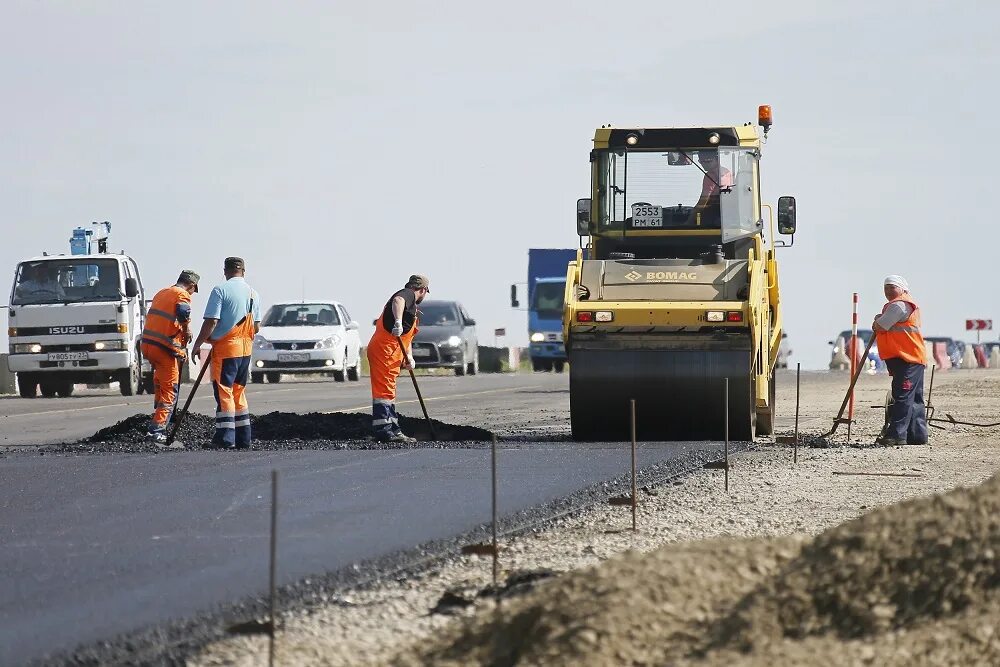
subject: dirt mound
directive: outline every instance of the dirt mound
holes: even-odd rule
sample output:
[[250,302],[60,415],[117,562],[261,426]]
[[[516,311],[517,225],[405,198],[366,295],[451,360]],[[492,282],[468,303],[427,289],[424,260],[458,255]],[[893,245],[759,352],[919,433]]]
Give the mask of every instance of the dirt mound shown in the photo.
[[465,621],[429,647],[418,647],[395,658],[394,665],[441,665],[800,664],[1000,664],[1000,476],[974,489],[960,489],[943,496],[920,499],[881,509],[834,528],[813,539],[717,540],[665,547],[648,554],[629,553],[591,569],[574,572],[540,586],[538,592]]
[[[370,439],[372,415],[363,413],[316,413],[300,414],[281,412],[272,412],[261,416],[250,416],[255,449],[360,448],[400,448],[396,443],[379,443]],[[149,419],[148,414],[138,414],[98,431],[78,445],[71,446],[104,451],[156,451],[157,447],[145,440]],[[447,424],[434,420],[435,435],[433,439],[425,420],[402,416],[400,420],[401,430],[423,442],[487,442],[493,437],[489,431],[475,427]],[[197,414],[188,414],[177,433],[177,440],[189,446],[199,447],[210,442],[215,428],[214,417]],[[426,446],[419,443],[406,446]]]

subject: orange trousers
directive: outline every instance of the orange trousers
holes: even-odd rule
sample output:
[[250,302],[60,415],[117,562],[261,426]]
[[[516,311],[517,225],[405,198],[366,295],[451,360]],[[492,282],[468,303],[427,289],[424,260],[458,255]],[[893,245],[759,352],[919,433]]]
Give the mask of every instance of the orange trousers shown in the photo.
[[154,410],[148,430],[151,433],[164,432],[171,415],[175,409],[179,392],[180,366],[181,359],[164,349],[154,345],[142,345],[142,354],[150,363],[153,369],[154,393]]
[[[398,339],[384,329],[383,325],[379,322],[366,350],[368,360],[373,399],[381,399],[394,402],[396,395],[396,384],[405,356]],[[418,329],[415,325],[410,331],[401,336],[402,341],[405,346],[409,347]]]

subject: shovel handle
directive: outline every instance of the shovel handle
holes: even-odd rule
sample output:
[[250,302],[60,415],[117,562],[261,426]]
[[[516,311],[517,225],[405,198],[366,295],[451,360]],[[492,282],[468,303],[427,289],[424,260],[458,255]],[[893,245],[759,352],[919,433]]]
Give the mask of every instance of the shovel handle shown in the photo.
[[181,411],[178,415],[170,432],[167,439],[166,446],[170,446],[174,441],[178,430],[189,409],[189,407],[209,365],[211,360],[211,350],[202,364],[202,367]]
[[[409,373],[416,394],[431,435],[433,440],[437,439],[436,433],[432,422],[429,416],[416,379],[414,371],[412,368],[408,368]],[[400,336],[396,336],[397,340],[398,341],[405,360],[406,355],[406,348]]]

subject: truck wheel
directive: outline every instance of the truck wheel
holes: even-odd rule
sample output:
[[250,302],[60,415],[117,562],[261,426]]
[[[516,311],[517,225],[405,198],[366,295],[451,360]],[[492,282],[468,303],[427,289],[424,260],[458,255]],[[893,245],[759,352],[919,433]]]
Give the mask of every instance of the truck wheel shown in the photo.
[[278,372],[269,372],[265,374],[268,383],[276,384],[281,382],[281,374]]
[[554,371],[557,373],[561,373],[564,371],[564,367],[565,361],[554,361],[553,364]]
[[73,395],[75,387],[74,383],[70,381],[65,381],[58,384],[56,390],[57,395],[62,398],[67,398]]
[[141,387],[147,394],[152,395],[155,393],[154,379],[152,375],[142,377]]
[[115,378],[119,383],[120,393],[124,396],[132,396],[136,394],[139,387],[141,371],[139,358],[137,354],[130,367],[116,372]]
[[38,381],[33,377],[27,374],[21,373],[17,373],[17,383],[20,397],[25,398],[36,398],[38,387]]
[[52,398],[56,396],[58,383],[55,381],[48,380],[40,382],[40,387],[41,395],[46,398]]
[[251,383],[255,384],[259,384],[264,382],[264,374],[260,372],[252,372],[250,375]]

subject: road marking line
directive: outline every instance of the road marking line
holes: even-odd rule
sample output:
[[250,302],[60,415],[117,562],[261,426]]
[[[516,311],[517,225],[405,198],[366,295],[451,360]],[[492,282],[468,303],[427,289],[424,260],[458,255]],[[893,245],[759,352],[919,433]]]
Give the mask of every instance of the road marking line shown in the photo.
[[[474,392],[444,396],[432,397],[424,398],[424,402],[428,402],[438,400],[447,400],[487,394],[508,392],[533,388],[530,386],[515,387]],[[320,414],[334,414],[340,412],[349,411],[366,410],[370,408],[372,404],[367,404],[362,406],[343,408],[339,410],[324,411]],[[395,405],[419,403],[419,399],[409,399],[411,400],[396,401]]]
[[113,403],[115,404],[110,404],[80,408],[74,408],[58,410],[53,410],[14,414],[5,416],[4,418],[9,419],[18,417],[33,416],[49,414],[63,413],[95,410],[116,407],[138,405],[131,403]]

